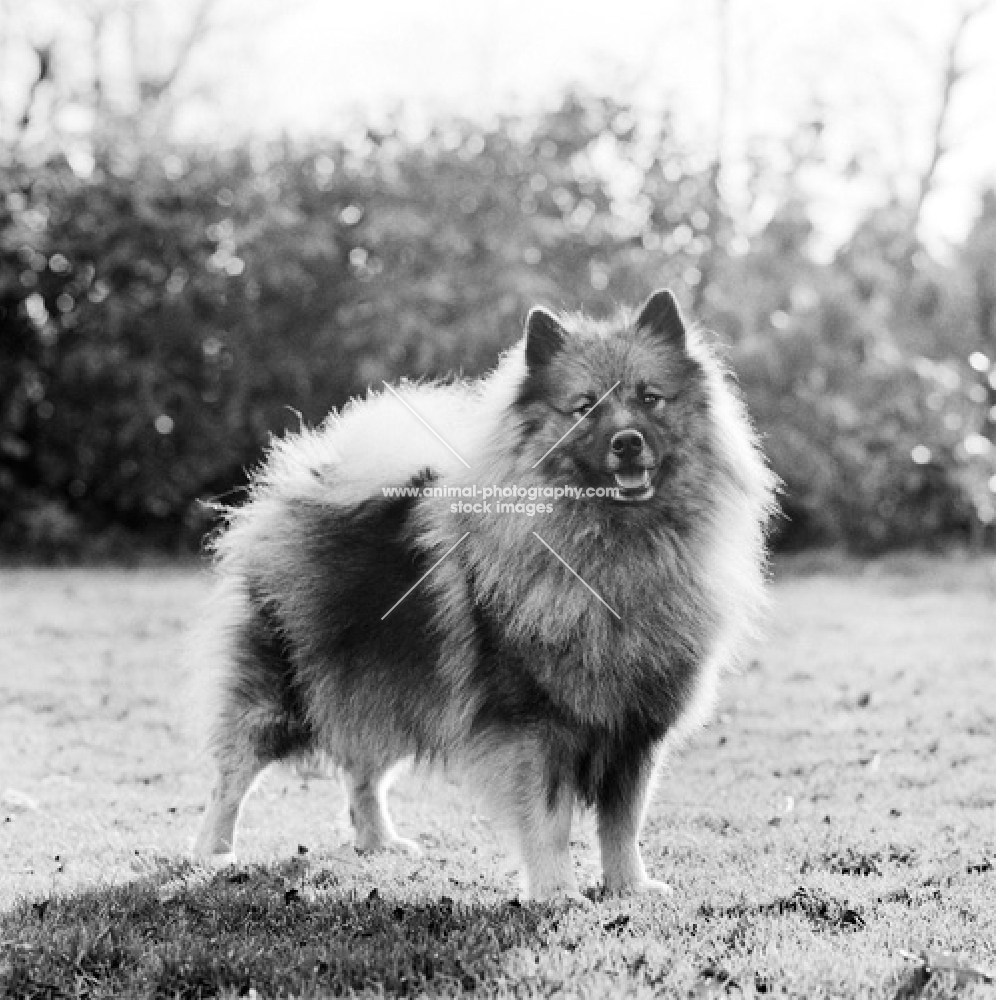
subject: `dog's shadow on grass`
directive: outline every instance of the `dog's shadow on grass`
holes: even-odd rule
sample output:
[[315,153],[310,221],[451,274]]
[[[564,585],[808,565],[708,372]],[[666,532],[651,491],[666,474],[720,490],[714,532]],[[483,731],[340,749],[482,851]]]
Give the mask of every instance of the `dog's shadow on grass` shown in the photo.
[[378,995],[460,995],[500,976],[501,954],[519,946],[540,947],[541,925],[550,911],[511,901],[492,905],[456,902],[446,897],[401,898],[373,889],[364,894],[340,888],[331,872],[304,879],[292,864],[209,872],[184,863],[174,863],[134,882],[51,899],[47,902],[23,902],[0,918],[0,995],[23,997],[75,996],[82,989],[89,994],[170,997],[257,996],[324,996],[368,992]]

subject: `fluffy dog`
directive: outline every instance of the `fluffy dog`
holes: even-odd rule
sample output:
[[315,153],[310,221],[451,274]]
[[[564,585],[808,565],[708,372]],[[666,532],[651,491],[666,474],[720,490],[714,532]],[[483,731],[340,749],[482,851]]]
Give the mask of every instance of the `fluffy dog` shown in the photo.
[[[318,751],[334,758],[347,776],[350,812],[359,851],[411,845],[397,836],[386,809],[386,788],[392,767],[409,756],[471,770],[512,825],[530,899],[578,895],[569,850],[571,815],[578,804],[596,809],[606,892],[622,893],[667,887],[648,878],[637,842],[660,749],[693,728],[708,710],[718,673],[742,644],[763,603],[766,525],[773,507],[774,483],[731,379],[696,331],[687,329],[671,292],[664,290],[606,322],[532,309],[521,341],[487,378],[467,383],[402,386],[352,403],[319,427],[278,440],[254,478],[248,503],[230,511],[215,544],[219,591],[209,647],[215,694],[211,707],[210,746],[218,777],[195,851],[222,864],[232,859],[239,807],[255,779],[269,763]],[[555,498],[534,518],[455,501],[475,489]]]

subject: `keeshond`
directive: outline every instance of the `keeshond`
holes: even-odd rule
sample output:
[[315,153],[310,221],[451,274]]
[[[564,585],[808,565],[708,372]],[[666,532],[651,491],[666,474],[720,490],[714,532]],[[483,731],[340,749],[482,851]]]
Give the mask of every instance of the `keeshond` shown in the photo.
[[[397,835],[385,804],[393,767],[409,756],[469,771],[512,828],[528,898],[579,897],[569,849],[572,814],[578,805],[595,809],[606,894],[668,889],[646,875],[638,838],[661,749],[695,728],[709,708],[718,672],[737,654],[763,603],[766,528],[775,486],[732,379],[697,330],[686,328],[673,294],[665,289],[607,322],[533,308],[522,341],[481,381],[402,385],[351,403],[321,426],[276,440],[252,483],[247,503],[229,511],[215,543],[218,591],[210,644],[214,683],[209,746],[218,775],[195,851],[218,864],[232,861],[240,805],[259,773],[273,762],[318,753],[335,761],[345,774],[357,851],[415,846]],[[539,498],[530,518],[527,506],[509,498]]]

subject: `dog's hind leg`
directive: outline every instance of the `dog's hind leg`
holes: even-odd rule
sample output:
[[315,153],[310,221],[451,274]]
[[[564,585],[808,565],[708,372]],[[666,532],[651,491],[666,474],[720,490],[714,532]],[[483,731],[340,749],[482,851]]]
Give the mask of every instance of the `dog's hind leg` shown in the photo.
[[206,634],[205,645],[211,658],[208,676],[214,686],[205,692],[210,754],[215,764],[216,782],[194,849],[199,858],[218,865],[234,862],[235,830],[243,801],[258,776],[271,763],[297,755],[309,749],[311,738],[310,729],[297,700],[294,684],[294,668],[275,608],[254,594],[250,586],[230,581],[218,594],[221,615],[212,632]]
[[350,820],[355,832],[355,849],[362,853],[390,850],[402,851],[412,854],[422,853],[419,847],[414,841],[398,836],[387,808],[387,794],[393,775],[394,767],[351,761],[344,766],[348,794]]

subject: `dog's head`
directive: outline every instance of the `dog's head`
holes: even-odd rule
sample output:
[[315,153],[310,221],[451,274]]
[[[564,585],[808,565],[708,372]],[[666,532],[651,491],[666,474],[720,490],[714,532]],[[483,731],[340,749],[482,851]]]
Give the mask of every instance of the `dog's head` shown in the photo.
[[579,486],[609,489],[618,503],[641,504],[652,500],[666,485],[668,479],[708,443],[705,433],[709,403],[706,372],[689,347],[689,335],[673,294],[666,289],[655,292],[636,313],[626,311],[612,321],[598,322],[575,316],[559,317],[539,306],[528,314],[525,331],[525,375],[516,404],[522,413],[529,454],[544,456],[539,466],[549,478]]

